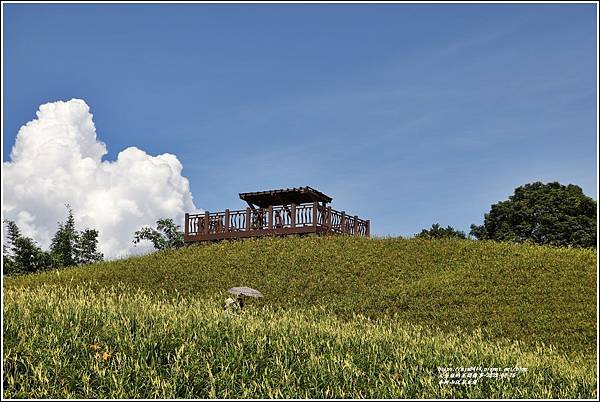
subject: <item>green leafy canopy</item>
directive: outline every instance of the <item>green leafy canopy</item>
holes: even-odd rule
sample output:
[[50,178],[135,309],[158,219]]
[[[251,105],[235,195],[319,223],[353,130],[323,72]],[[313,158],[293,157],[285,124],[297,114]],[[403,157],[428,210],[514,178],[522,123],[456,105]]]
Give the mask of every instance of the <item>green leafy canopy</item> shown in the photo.
[[457,238],[466,239],[466,233],[457,230],[450,226],[448,226],[445,228],[441,227],[438,223],[432,225],[430,229],[424,229],[419,233],[414,236],[420,238],[430,238],[434,239],[441,238]]
[[558,246],[589,247],[595,247],[597,239],[596,229],[597,209],[597,202],[584,194],[579,186],[570,184],[565,186],[557,182],[547,183],[536,182],[516,188],[513,195],[507,200],[492,205],[489,213],[485,214],[483,226],[471,225],[471,234],[479,239],[515,242],[530,242],[538,244]]
[[180,230],[180,227],[174,223],[173,219],[169,218],[164,218],[157,220],[157,228],[155,229],[147,227],[144,227],[134,233],[134,238],[133,243],[136,244],[143,240],[151,241],[155,249],[159,250],[180,248],[184,245],[183,234]]
[[3,271],[5,275],[19,274],[36,272],[52,268],[59,268],[70,266],[95,263],[103,260],[103,254],[98,251],[98,231],[94,229],[86,229],[80,232],[75,229],[75,221],[72,210],[69,205],[66,205],[68,212],[66,222],[58,222],[58,229],[51,242],[50,251],[43,251],[33,239],[22,235],[15,221],[5,220],[7,231],[6,241],[3,246],[3,256],[4,260]]

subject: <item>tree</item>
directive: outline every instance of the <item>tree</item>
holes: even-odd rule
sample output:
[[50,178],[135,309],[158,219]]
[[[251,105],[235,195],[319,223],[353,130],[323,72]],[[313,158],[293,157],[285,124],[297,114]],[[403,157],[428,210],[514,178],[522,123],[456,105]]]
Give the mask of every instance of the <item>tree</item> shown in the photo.
[[50,268],[52,264],[52,260],[50,254],[44,251],[36,244],[34,240],[28,237],[20,237],[15,243],[15,264],[21,272],[28,273],[36,272]]
[[18,271],[13,258],[10,254],[9,247],[5,244],[3,244],[3,274],[6,275],[10,275],[18,272]]
[[77,247],[76,246],[77,263],[79,265],[95,263],[103,260],[103,254],[97,251],[98,240],[97,239],[98,235],[98,231],[93,229],[87,229],[79,233]]
[[144,227],[134,233],[134,238],[133,243],[137,244],[142,240],[148,240],[152,242],[154,247],[158,250],[171,249],[175,249],[184,246],[183,234],[180,230],[180,226],[176,225],[172,218],[163,218],[158,220],[157,221],[157,229],[155,229]]
[[75,222],[72,210],[69,205],[66,205],[68,212],[67,218],[64,223],[60,222],[58,224],[58,229],[54,236],[50,247],[53,260],[53,264],[56,268],[77,265],[77,246],[79,243],[79,234],[75,228]]
[[23,236],[15,222],[8,220],[4,221],[7,226],[6,240],[3,246],[3,273],[7,275],[19,273],[28,273],[35,272],[53,267],[57,268],[74,265],[89,264],[103,260],[103,253],[97,252],[98,240],[98,231],[93,229],[87,229],[81,232],[75,231],[75,222],[71,208],[67,204],[68,214],[66,221],[58,224],[58,229],[52,240],[50,252],[43,251],[31,238]]
[[557,182],[547,183],[535,182],[516,188],[513,195],[507,200],[492,205],[490,212],[484,215],[484,222],[482,226],[471,225],[471,234],[478,239],[487,239],[499,241],[522,242],[530,241],[534,243],[558,246],[595,247],[597,238],[596,229],[597,205],[596,201],[585,195],[579,186],[570,184],[566,186]]
[[445,228],[441,227],[438,223],[434,223],[430,229],[424,229],[419,233],[414,236],[420,238],[457,238],[466,239],[466,233],[457,230],[450,226],[448,226]]
[[8,275],[21,272],[21,268],[16,265],[15,258],[15,252],[16,250],[15,243],[21,236],[20,231],[18,227],[14,221],[4,220],[4,223],[7,227],[7,231],[6,240],[3,245],[3,274]]
[[14,221],[4,220],[4,224],[7,226],[7,230],[6,241],[3,245],[3,270],[4,274],[18,272],[19,270],[15,263],[15,254],[16,248],[15,244],[21,236],[20,230]]
[[103,254],[97,251],[98,243],[98,231],[93,229],[86,229],[82,232],[78,232],[75,227],[75,222],[72,210],[69,205],[66,205],[68,211],[67,220],[63,223],[59,222],[57,231],[53,238],[51,245],[51,250],[53,266],[57,268],[76,265],[89,264],[103,260]]
[[35,272],[49,268],[51,265],[51,258],[49,253],[45,252],[37,245],[33,239],[23,236],[15,222],[8,220],[4,220],[7,227],[7,239],[3,247],[3,273],[7,275],[19,273],[28,273]]

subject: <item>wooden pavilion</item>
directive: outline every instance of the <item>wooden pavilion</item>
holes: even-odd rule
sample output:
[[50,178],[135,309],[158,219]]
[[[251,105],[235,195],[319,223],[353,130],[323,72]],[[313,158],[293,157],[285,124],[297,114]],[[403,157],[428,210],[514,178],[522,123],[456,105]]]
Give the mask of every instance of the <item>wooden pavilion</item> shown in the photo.
[[249,205],[245,210],[226,210],[222,212],[211,213],[207,211],[201,214],[185,214],[184,239],[185,243],[203,242],[263,236],[277,236],[309,234],[342,234],[366,236],[370,237],[370,221],[347,215],[344,211],[340,212],[332,209],[330,205],[332,198],[308,186],[297,188],[291,188],[254,192],[240,193],[239,197]]

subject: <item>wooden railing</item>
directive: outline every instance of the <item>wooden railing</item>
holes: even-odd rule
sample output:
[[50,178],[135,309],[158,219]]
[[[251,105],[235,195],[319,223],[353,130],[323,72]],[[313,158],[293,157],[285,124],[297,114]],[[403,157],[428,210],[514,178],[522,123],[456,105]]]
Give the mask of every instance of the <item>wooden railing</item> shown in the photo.
[[370,236],[370,221],[361,219],[356,216],[350,216],[345,213],[334,210],[330,207],[325,207],[315,202],[306,204],[278,206],[263,208],[239,210],[225,210],[224,212],[196,214],[185,214],[184,239],[187,242],[268,235],[278,235],[312,233],[331,233]]

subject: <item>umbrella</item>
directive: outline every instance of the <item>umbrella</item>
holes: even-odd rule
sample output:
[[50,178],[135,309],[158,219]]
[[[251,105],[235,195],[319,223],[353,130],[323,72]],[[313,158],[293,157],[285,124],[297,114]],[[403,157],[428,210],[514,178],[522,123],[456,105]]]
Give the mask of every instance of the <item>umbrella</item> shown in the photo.
[[228,292],[236,295],[237,296],[241,295],[253,297],[257,298],[259,297],[263,297],[262,293],[260,291],[247,287],[233,287],[229,289],[228,288]]

